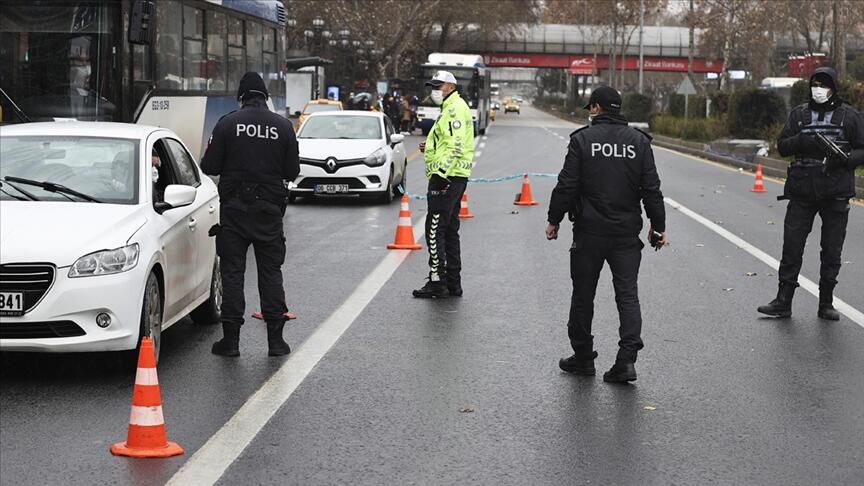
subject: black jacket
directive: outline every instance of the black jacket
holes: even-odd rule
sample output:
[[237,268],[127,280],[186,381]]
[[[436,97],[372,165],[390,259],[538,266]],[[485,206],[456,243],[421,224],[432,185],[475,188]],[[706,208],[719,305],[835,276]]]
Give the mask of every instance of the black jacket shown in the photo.
[[292,126],[287,119],[270,111],[263,100],[253,99],[240,110],[227,114],[216,123],[201,163],[203,173],[220,177],[219,184],[220,198],[224,201],[236,197],[243,183],[256,185],[262,198],[277,202],[285,198],[284,180],[293,181],[300,172],[297,140]]
[[558,177],[558,182],[552,193],[548,215],[548,222],[558,225],[568,211],[574,223],[575,231],[604,236],[627,236],[638,235],[642,228],[640,199],[655,231],[665,232],[665,207],[650,142],[650,136],[627,125],[626,119],[622,115],[604,113],[595,117],[591,125],[579,129],[572,133],[564,166]]

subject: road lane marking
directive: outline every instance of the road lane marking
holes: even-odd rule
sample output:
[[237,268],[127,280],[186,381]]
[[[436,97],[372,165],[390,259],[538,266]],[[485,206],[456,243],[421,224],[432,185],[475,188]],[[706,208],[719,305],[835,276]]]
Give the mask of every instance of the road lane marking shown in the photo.
[[[701,224],[768,265],[775,270],[779,269],[780,262],[768,254],[722,227],[670,198],[665,197],[664,201],[671,207]],[[864,329],[864,314],[844,301],[834,296],[834,306],[838,311],[860,326]],[[805,277],[799,275],[799,285],[818,298],[819,292],[818,285]]]
[[[378,293],[408,256],[409,250],[396,250],[390,252],[341,305],[284,362],[279,368],[245,403],[167,482],[166,486],[209,485],[216,483],[277,412]],[[425,214],[412,229],[418,235],[417,242],[425,233]]]

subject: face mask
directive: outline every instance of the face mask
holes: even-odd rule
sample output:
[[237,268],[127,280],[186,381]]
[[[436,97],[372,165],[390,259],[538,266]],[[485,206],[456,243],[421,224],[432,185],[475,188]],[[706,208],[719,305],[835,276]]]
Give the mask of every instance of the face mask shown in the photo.
[[152,166],[152,182],[154,183],[158,182],[159,176],[158,168],[154,166],[153,168]]
[[811,87],[811,93],[812,99],[818,104],[822,104],[828,101],[829,97],[828,94],[829,88],[821,87]]
[[434,90],[432,91],[431,92],[431,98],[433,102],[437,105],[441,105],[443,103],[444,99],[444,95],[442,91],[440,90]]

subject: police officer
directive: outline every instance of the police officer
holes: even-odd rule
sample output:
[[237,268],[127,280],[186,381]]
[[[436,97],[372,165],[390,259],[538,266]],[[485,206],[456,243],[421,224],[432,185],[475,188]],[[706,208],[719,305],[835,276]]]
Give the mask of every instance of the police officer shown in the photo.
[[453,74],[447,71],[438,71],[426,85],[431,87],[431,97],[434,103],[441,106],[441,113],[419,150],[424,153],[425,171],[428,180],[428,210],[425,226],[426,241],[430,256],[429,261],[430,271],[427,283],[421,288],[413,291],[414,298],[443,298],[448,296],[462,296],[460,243],[459,234],[460,222],[458,215],[461,200],[471,173],[474,147],[473,119],[469,108],[458,92],[456,80]]
[[[777,317],[790,317],[792,301],[802,263],[805,244],[817,213],[822,219],[818,317],[827,320],[839,320],[839,314],[833,306],[833,293],[841,265],[841,256],[849,213],[849,199],[854,196],[854,168],[864,162],[864,124],[860,115],[853,107],[841,100],[837,93],[836,71],[828,66],[816,69],[810,80],[811,97],[808,102],[793,109],[778,140],[778,150],[781,155],[795,157],[789,167],[783,195],[777,198],[789,200],[785,217],[782,257],[779,269],[779,286],[777,297],[768,304],[757,308],[758,312]],[[834,142],[849,157],[837,157],[825,152],[815,139],[817,132]]]
[[570,253],[573,288],[568,330],[573,356],[559,360],[561,370],[581,375],[595,375],[592,327],[593,305],[598,279],[605,261],[611,270],[620,322],[620,339],[616,362],[604,376],[606,382],[625,382],[636,380],[635,361],[643,343],[640,336],[642,323],[637,284],[643,244],[638,237],[643,225],[639,204],[641,199],[651,224],[649,240],[657,250],[666,244],[664,203],[650,143],[651,137],[636,129],[629,127],[626,119],[620,114],[621,98],[616,90],[603,86],[593,91],[585,108],[590,110],[590,124],[572,133],[564,165],[552,194],[548,213],[547,240],[557,239],[560,223],[567,212],[573,222],[573,242]]
[[257,73],[247,72],[240,81],[237,97],[242,109],[222,117],[214,128],[201,165],[205,174],[219,176],[219,190],[221,206],[220,224],[215,228],[217,252],[220,256],[223,296],[221,310],[224,338],[213,344],[212,353],[225,356],[239,356],[239,336],[245,310],[244,279],[247,251],[250,244],[254,247],[262,312],[267,325],[269,356],[290,354],[290,348],[281,337],[285,321],[297,317],[286,308],[281,269],[286,253],[283,223],[287,195],[283,182],[294,180],[299,173],[298,146],[293,129],[288,120],[270,111],[266,103],[269,95],[262,79]]

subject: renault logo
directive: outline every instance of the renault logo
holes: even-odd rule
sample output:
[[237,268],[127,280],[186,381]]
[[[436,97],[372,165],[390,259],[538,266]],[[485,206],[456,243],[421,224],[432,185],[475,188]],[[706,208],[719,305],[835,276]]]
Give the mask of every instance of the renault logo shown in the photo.
[[329,172],[335,172],[337,165],[336,159],[334,158],[328,158],[325,163],[326,166]]

